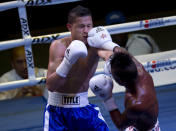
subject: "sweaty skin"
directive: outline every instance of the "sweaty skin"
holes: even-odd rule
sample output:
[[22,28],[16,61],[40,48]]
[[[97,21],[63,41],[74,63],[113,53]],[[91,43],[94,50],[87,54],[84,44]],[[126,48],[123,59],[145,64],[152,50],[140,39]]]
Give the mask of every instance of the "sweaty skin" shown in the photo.
[[[153,81],[151,75],[144,69],[143,65],[138,62],[133,56],[131,56],[137,67],[138,75],[137,80],[133,83],[123,83],[117,82],[120,84],[124,86],[125,86],[126,90],[125,95],[125,109],[122,114],[118,109],[117,109],[110,112],[111,117],[117,127],[122,130],[128,128],[126,127],[132,126],[136,127],[138,130],[142,131],[146,131],[153,128],[156,122],[157,122],[158,114],[158,103],[155,90]],[[116,52],[120,51],[117,49],[115,49],[115,53]],[[119,80],[115,77],[113,78],[117,81]],[[113,68],[112,70],[112,74],[114,77],[113,72]],[[126,52],[125,49],[124,52]]]
[[[81,58],[74,64],[66,78],[66,79],[59,76],[55,73],[55,71],[57,67],[61,62],[64,56],[64,53],[66,49],[70,43],[71,39],[72,38],[68,37],[57,41],[51,45],[50,50],[50,52],[57,52],[54,57],[52,54],[50,57],[50,59],[47,77],[49,81],[48,82],[48,88],[51,90],[56,91],[62,93],[78,93],[85,92],[89,89],[88,84],[89,80],[93,75],[97,67],[98,63],[99,57],[97,54],[97,50],[93,48],[88,48],[88,56],[85,58]],[[54,76],[58,79],[57,81],[51,80],[53,75]],[[62,42],[64,41],[65,43]]]
[[[98,63],[99,60],[98,51],[96,48],[89,47],[87,41],[88,31],[93,28],[92,20],[91,16],[83,16],[85,17],[80,17],[76,18],[76,21],[72,24],[68,24],[67,26],[71,33],[71,37],[66,37],[55,41],[51,44],[50,49],[49,60],[47,78],[47,87],[50,91],[54,91],[62,93],[78,93],[85,92],[89,89],[88,83],[90,79],[94,74],[96,70]],[[81,58],[73,65],[66,78],[61,77],[55,73],[56,69],[62,61],[66,49],[73,40],[80,40],[84,42],[87,47],[88,51],[88,56],[85,58]]]

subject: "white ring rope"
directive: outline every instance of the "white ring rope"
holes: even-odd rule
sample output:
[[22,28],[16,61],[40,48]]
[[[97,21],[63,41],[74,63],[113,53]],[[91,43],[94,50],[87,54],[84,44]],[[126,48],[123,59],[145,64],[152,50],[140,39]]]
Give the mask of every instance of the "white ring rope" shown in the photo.
[[46,82],[46,78],[44,77],[39,77],[37,78],[36,78],[32,80],[28,79],[15,81],[1,83],[0,86],[0,91],[4,91],[12,89],[19,88],[26,86],[42,85],[44,85]]
[[168,26],[175,25],[176,25],[176,16],[169,16],[171,17],[166,17],[151,19],[138,21],[134,22],[119,24],[107,26],[108,31],[112,34],[117,34],[122,33],[135,31],[144,30],[155,28]]
[[[161,27],[171,26],[172,25],[176,25],[176,16],[171,16],[169,17],[165,17],[153,19],[139,21],[126,23],[113,25],[107,26],[105,26],[110,33],[111,34],[118,34],[122,33],[135,31],[144,30]],[[34,37],[28,38],[32,40],[28,40],[33,42],[31,44],[45,43],[49,43],[53,40],[62,38],[70,35],[70,32],[62,32],[64,33],[59,33],[48,35],[46,35]],[[0,42],[0,50],[3,50],[15,47],[20,46],[25,44],[23,39],[18,39],[16,40],[6,41]]]
[[63,32],[65,33],[60,33],[45,35],[33,37],[25,39],[20,39],[5,41],[0,42],[0,51],[5,50],[16,47],[24,45],[32,44],[51,43],[53,40],[60,39],[62,38],[70,35],[70,32]]
[[21,7],[26,6],[41,6],[52,5],[65,3],[72,2],[81,1],[79,0],[18,0],[16,1],[7,2],[3,3],[0,3],[0,11],[4,11],[10,9]]
[[[35,76],[34,69],[34,65],[32,51],[31,44],[46,43],[51,43],[53,40],[62,38],[70,35],[70,32],[66,32],[53,34],[34,37],[31,37],[30,34],[27,18],[25,6],[40,6],[56,4],[79,1],[80,0],[20,0],[16,1],[3,3],[0,3],[0,11],[2,11],[18,7],[19,14],[21,26],[23,37],[23,39],[19,39],[7,41],[0,42],[0,51],[24,45],[25,47],[26,59],[28,67],[28,73],[29,79],[10,82],[2,83],[0,85],[0,91],[2,91],[27,86],[31,86],[39,84],[45,84],[47,78],[43,77],[37,78]],[[139,21],[120,24],[115,25],[105,26],[111,34],[116,34],[135,31],[143,30],[167,26],[176,25],[176,16],[169,16],[171,17],[167,17],[152,19]],[[175,60],[176,59],[171,59],[170,61],[174,61],[174,62],[172,62],[175,68]],[[165,63],[169,61],[165,61],[164,61]],[[143,63],[144,65],[145,67],[145,63]]]

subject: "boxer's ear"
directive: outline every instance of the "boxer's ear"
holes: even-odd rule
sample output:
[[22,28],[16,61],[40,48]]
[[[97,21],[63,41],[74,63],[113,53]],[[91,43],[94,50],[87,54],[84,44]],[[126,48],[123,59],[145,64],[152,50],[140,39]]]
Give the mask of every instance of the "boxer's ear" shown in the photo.
[[72,27],[72,24],[68,23],[67,22],[66,26],[69,31],[71,31]]

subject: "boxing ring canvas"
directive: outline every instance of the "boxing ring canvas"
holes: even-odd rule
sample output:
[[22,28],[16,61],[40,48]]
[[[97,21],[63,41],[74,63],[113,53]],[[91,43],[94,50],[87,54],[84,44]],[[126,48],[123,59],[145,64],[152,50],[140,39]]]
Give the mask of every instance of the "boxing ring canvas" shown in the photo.
[[[175,131],[176,129],[176,89],[176,50],[175,50],[147,55],[144,55],[136,57],[144,66],[147,71],[152,75],[156,89],[159,102],[159,120],[162,131]],[[53,40],[62,38],[66,36],[70,35],[70,32],[66,32],[35,37],[31,37],[28,24],[26,12],[26,6],[41,6],[57,4],[77,1],[79,0],[20,0],[16,1],[8,2],[4,3],[0,3],[0,11],[2,11],[14,8],[18,8],[18,10],[21,26],[22,34],[23,38],[21,39],[12,40],[0,42],[0,51],[24,45],[25,47],[26,58],[31,58],[26,60],[28,69],[28,73],[29,79],[11,82],[3,83],[0,84],[0,91],[23,87],[24,86],[30,86],[42,84],[46,84],[45,83],[46,78],[35,78],[33,55],[31,46],[34,44],[47,43],[51,43]],[[38,131],[42,130],[43,124],[43,116],[44,110],[47,100],[43,97],[29,97],[27,98],[21,98],[17,99],[0,101],[0,130],[5,131]],[[121,24],[106,26],[110,34],[115,34],[149,29],[168,26],[176,25],[176,16],[169,16],[171,17],[166,17],[139,21]],[[112,122],[108,112],[104,108],[101,100],[94,96],[94,95],[89,89],[89,99],[91,103],[95,104],[100,107],[102,113],[111,131],[115,131],[117,130],[115,126]],[[123,111],[124,93],[124,88],[119,86],[116,83],[113,92],[120,110]],[[95,74],[103,73],[103,67],[104,63],[100,60],[97,70]]]

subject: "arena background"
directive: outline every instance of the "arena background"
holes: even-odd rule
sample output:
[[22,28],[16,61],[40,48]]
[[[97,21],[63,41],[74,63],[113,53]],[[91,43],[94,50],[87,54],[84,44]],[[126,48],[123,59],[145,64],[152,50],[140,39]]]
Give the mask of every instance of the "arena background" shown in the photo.
[[[146,1],[140,2],[142,1],[120,1],[112,0],[104,1],[86,0],[77,2],[60,4],[56,5],[32,7],[27,7],[27,12],[30,31],[31,35],[34,36],[46,35],[48,34],[64,32],[68,31],[65,25],[67,21],[67,15],[69,10],[75,6],[79,4],[88,7],[92,11],[94,23],[94,26],[105,25],[105,17],[107,13],[114,10],[118,10],[123,12],[127,18],[127,22],[137,21],[147,19],[157,18],[161,17],[172,16],[176,14],[176,10],[174,6],[175,4],[163,2],[158,2],[154,3],[152,0]],[[16,7],[15,9],[8,10],[6,11],[0,12],[0,41],[10,40],[17,39],[21,39],[22,37],[20,23],[18,15],[18,11]],[[134,33],[146,33],[151,35],[159,46],[162,51],[171,50],[176,48],[176,43],[175,45],[176,39],[175,34],[176,30],[175,26],[171,26],[167,27],[164,27],[142,31],[138,31]],[[48,51],[50,44],[38,44],[32,46],[33,50],[34,60],[35,66],[47,68],[48,60]],[[6,50],[0,52],[1,67],[0,74],[1,75],[11,69],[10,60],[10,53],[9,55],[10,50]],[[7,2],[7,0],[1,0],[1,2]]]
[[[123,12],[127,18],[127,22],[136,21],[147,19],[157,18],[171,16],[175,15],[176,13],[175,3],[169,3],[169,1],[157,2],[154,3],[154,0],[139,1],[131,0],[133,1],[122,0],[124,1],[112,0],[105,1],[97,0],[87,0],[73,3],[69,3],[49,6],[39,7],[27,7],[27,11],[30,31],[32,36],[36,36],[63,32],[67,31],[65,25],[67,21],[67,14],[70,9],[79,4],[83,5],[90,8],[92,12],[95,26],[100,25],[105,25],[105,16],[109,11],[114,10],[118,10]],[[28,98],[16,99],[1,101],[0,104],[0,119],[1,123],[0,124],[1,130],[6,131],[38,131],[42,130],[43,120],[43,113],[46,103],[46,99],[43,97],[30,97]],[[161,130],[166,131],[175,131],[176,129],[175,123],[176,119],[176,101],[175,103],[176,95],[176,85],[174,84],[172,85],[162,86],[156,89],[159,102],[159,119]],[[22,37],[20,24],[17,9],[13,9],[6,11],[0,12],[0,41],[10,40],[15,39],[21,39]],[[162,52],[163,51],[176,49],[176,39],[175,35],[176,29],[174,25],[169,27],[164,27],[160,28],[141,31],[139,32],[150,34],[155,40],[159,46]],[[35,62],[36,66],[47,68],[48,60],[48,54],[49,44],[39,44],[37,45],[33,45],[33,50]],[[103,105],[99,98],[95,97],[89,97],[90,102],[99,106],[105,119],[109,126],[111,131],[115,131],[117,130],[110,117],[108,112],[105,110]],[[1,75],[11,69],[10,60],[9,50],[5,50],[0,52],[0,75]],[[120,110],[123,111],[124,109],[123,105],[124,101],[124,92],[116,93],[115,92],[114,96]],[[1,0],[1,2],[7,2],[7,0]]]

